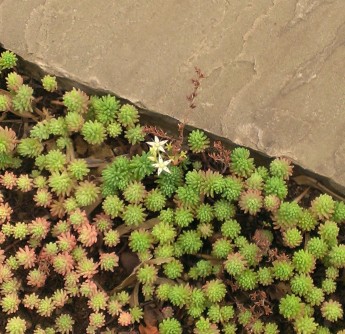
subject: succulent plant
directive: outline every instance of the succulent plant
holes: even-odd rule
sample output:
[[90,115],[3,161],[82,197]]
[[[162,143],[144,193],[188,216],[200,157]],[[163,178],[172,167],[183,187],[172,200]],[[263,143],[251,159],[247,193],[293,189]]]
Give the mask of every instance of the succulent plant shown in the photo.
[[283,232],[283,236],[284,242],[288,247],[293,248],[294,248],[300,245],[303,239],[303,237],[300,231],[296,228],[290,228]]
[[305,316],[303,316],[296,319],[294,326],[295,329],[297,334],[310,334],[315,333],[316,329],[317,329],[318,325],[313,317]]
[[83,92],[79,89],[77,89],[73,88],[71,91],[67,92],[63,95],[63,102],[69,112],[77,112],[83,114],[87,112],[87,110],[89,102],[89,97]]
[[75,322],[69,314],[62,314],[56,318],[55,323],[56,329],[58,333],[68,334],[69,333],[73,332],[73,326]]
[[266,182],[265,183],[264,190],[266,195],[273,195],[277,196],[280,200],[284,200],[287,195],[288,192],[286,182],[281,178],[274,176],[267,178]]
[[17,65],[17,57],[13,52],[9,51],[3,51],[0,56],[0,73],[2,70],[14,68],[13,67]]
[[103,124],[97,121],[88,121],[84,123],[82,127],[81,132],[86,142],[93,145],[99,145],[103,143],[106,137],[106,132],[104,127]]
[[57,86],[56,77],[54,76],[49,75],[45,75],[42,79],[42,85],[45,90],[49,92],[53,92],[57,90]]
[[24,84],[20,86],[19,86],[15,93],[15,94],[12,98],[12,102],[13,110],[21,114],[23,114],[26,112],[33,112],[33,106],[32,108],[33,98],[33,89],[29,86],[25,84]]
[[334,212],[335,206],[335,202],[330,195],[326,194],[322,194],[313,200],[311,204],[311,211],[320,219],[329,219],[332,215]]
[[134,105],[125,104],[120,108],[118,113],[117,115],[117,119],[122,126],[128,128],[134,127],[135,125],[139,120],[139,114],[137,109]]
[[250,157],[250,153],[249,150],[244,148],[238,147],[233,150],[231,154],[231,162],[230,167],[233,172],[237,175],[243,177],[249,177],[253,172],[255,167],[254,164],[254,159]]
[[11,101],[10,97],[9,97],[6,95],[0,95],[0,111],[2,112],[7,111],[9,110],[11,105]]
[[27,322],[23,319],[19,317],[12,317],[7,321],[6,328],[6,333],[11,334],[23,334],[26,332],[27,328]]
[[284,158],[277,158],[270,163],[270,172],[272,176],[278,177],[284,179],[284,180],[289,178],[292,174],[292,170],[293,168],[288,160]]
[[109,137],[114,138],[118,137],[122,132],[122,128],[120,124],[116,122],[112,122],[106,127],[106,131]]
[[343,308],[341,304],[337,301],[331,299],[329,300],[324,302],[321,307],[321,312],[323,317],[327,320],[333,322],[343,317]]
[[14,93],[18,90],[23,83],[23,77],[18,74],[15,72],[9,72],[6,78],[6,85],[9,92]]
[[283,316],[284,317],[288,319],[297,319],[301,312],[303,308],[303,305],[301,299],[293,294],[289,294],[284,297],[280,300],[279,307],[279,311]]
[[169,319],[164,319],[159,325],[159,329],[160,333],[165,334],[182,334],[182,327],[179,321],[173,318],[167,318]]
[[209,146],[210,141],[209,140],[203,131],[196,129],[198,130],[194,130],[189,134],[188,139],[188,144],[190,148],[193,153],[198,153],[203,152],[206,148],[210,147]]
[[258,190],[249,190],[247,191],[242,193],[239,200],[239,205],[242,210],[246,213],[248,213],[252,215],[256,215],[260,210],[262,206],[263,202],[261,194],[262,193]]
[[97,97],[93,97],[91,100],[91,108],[93,108],[95,112],[95,116],[96,120],[97,120],[103,124],[109,124],[113,123],[116,119],[117,114],[120,107],[120,103],[118,101],[115,97],[110,95],[105,95],[107,96]]

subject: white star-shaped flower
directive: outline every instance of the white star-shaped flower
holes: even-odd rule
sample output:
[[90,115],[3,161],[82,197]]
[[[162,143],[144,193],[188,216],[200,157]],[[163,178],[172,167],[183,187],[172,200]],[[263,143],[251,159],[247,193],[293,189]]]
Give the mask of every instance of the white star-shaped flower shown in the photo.
[[153,142],[147,142],[147,144],[151,146],[153,151],[156,152],[165,152],[164,146],[167,142],[169,140],[164,140],[160,141],[158,137],[156,135]]
[[160,155],[158,158],[158,162],[152,165],[158,169],[158,176],[163,171],[170,173],[171,173],[167,166],[171,163],[172,160],[168,160],[164,161]]

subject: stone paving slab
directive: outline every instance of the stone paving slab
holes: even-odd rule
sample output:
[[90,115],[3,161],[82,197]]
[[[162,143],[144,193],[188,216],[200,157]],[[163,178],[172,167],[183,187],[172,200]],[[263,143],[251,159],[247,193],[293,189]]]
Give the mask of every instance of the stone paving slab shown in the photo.
[[[63,0],[0,0],[0,43],[51,73],[67,77],[97,89],[107,90],[144,108],[182,120],[187,118],[189,124],[271,156],[288,156],[304,168],[323,176],[341,190],[345,189],[345,143],[343,135],[345,130],[345,0],[147,0],[85,1]],[[186,114],[187,104],[185,97],[191,89],[190,80],[194,74],[194,66],[198,66],[206,75],[197,98],[197,109]]]

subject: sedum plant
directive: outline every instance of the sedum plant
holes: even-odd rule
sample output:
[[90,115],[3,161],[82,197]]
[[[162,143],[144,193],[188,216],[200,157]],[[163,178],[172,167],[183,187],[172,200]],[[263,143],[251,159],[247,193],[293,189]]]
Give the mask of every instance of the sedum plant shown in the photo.
[[19,317],[13,317],[8,320],[8,321],[5,329],[7,334],[24,334],[26,333],[27,325],[25,320]]
[[33,112],[33,108],[32,103],[34,98],[33,95],[33,89],[29,86],[25,84],[24,84],[20,86],[19,86],[12,98],[12,104],[13,110],[19,113],[20,114],[24,114],[28,112]]
[[56,77],[54,76],[49,75],[45,75],[42,79],[42,85],[45,90],[49,92],[53,92],[57,90],[57,86]]
[[0,55],[0,72],[6,69],[10,69],[16,66],[17,62],[17,57],[13,52],[9,51],[3,51]]
[[[297,196],[291,189],[292,164],[285,158],[274,159],[266,166],[257,166],[248,149],[238,146],[231,151],[214,142],[201,130],[193,130],[184,138],[182,125],[179,138],[172,137],[159,128],[141,123],[138,108],[129,104],[122,105],[116,97],[110,95],[90,97],[78,88],[63,92],[57,90],[55,77],[47,75],[42,80],[42,86],[47,92],[44,100],[26,83],[26,78],[11,70],[17,61],[15,54],[6,51],[0,55],[0,72],[3,84],[0,96],[0,111],[10,124],[28,123],[23,129],[15,126],[0,127],[0,314],[0,333],[107,333],[137,331],[141,334],[222,333],[274,334],[279,333],[340,333],[344,331],[342,290],[343,286],[342,271],[345,267],[345,245],[343,239],[345,216],[345,204],[328,194],[311,192],[309,197]],[[80,307],[83,311],[83,323],[76,315]]]
[[198,130],[194,130],[189,134],[188,139],[188,146],[189,144],[190,150],[194,153],[199,153],[205,151],[205,150],[209,145],[209,140],[208,138],[203,131]]

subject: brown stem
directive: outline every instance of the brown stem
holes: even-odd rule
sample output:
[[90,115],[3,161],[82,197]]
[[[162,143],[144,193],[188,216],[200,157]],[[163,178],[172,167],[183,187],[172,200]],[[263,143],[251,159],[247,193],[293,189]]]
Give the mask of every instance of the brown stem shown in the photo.
[[293,201],[297,203],[301,200],[302,200],[303,197],[310,191],[310,187],[309,187],[303,191],[300,195],[296,197]]

